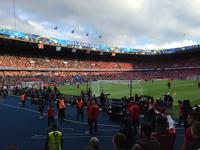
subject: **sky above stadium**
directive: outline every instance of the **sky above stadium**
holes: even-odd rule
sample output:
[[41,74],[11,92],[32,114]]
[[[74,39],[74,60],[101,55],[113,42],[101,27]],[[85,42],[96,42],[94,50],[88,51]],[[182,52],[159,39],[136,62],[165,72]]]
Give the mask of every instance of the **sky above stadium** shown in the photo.
[[[119,47],[133,48],[156,49],[171,48],[197,44],[200,44],[200,13],[199,9],[200,4],[200,0],[0,0],[0,27],[15,29],[15,21],[16,23],[16,30],[19,31],[36,34],[49,36],[57,38],[82,42],[88,42],[96,44],[105,44],[110,46]],[[75,33],[71,33],[73,29]]]

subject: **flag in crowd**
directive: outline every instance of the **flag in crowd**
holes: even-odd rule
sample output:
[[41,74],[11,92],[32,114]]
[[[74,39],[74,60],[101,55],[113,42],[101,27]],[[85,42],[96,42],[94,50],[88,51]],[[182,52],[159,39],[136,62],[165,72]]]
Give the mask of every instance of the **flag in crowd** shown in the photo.
[[174,91],[173,94],[173,96],[176,96],[176,91]]
[[44,45],[45,44],[41,43],[39,44],[38,45],[39,50],[40,49],[44,49]]

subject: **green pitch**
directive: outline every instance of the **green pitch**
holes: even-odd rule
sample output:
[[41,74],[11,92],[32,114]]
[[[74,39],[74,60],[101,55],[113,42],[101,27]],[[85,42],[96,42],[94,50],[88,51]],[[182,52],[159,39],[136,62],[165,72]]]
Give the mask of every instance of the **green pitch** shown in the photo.
[[[151,82],[153,81],[144,82],[139,85],[132,84],[132,93],[133,97],[137,92],[140,96],[143,92],[143,95],[149,95],[154,97],[154,100],[161,97],[162,99],[163,95],[169,92],[172,96],[174,100],[174,108],[173,110],[175,115],[177,115],[178,108],[178,104],[177,101],[180,100],[184,100],[188,99],[191,100],[192,104],[200,104],[200,90],[197,85],[198,81],[192,80],[177,80],[171,81],[171,91],[169,91],[167,85],[167,81],[165,80],[158,80]],[[131,85],[127,84],[104,83],[97,86],[95,86],[101,90],[99,91],[103,90],[106,93],[112,94],[108,97],[110,98],[120,98],[124,96],[130,97],[130,86]],[[90,83],[87,85],[88,84],[83,84],[79,85],[79,88],[77,88],[77,85],[63,85],[58,87],[59,90],[64,94],[80,95],[81,90],[86,91],[87,89],[92,87]]]
[[[165,80],[159,80],[155,81],[151,81],[140,83],[142,84],[142,88],[141,90],[141,85],[132,85],[132,95],[134,96],[135,93],[146,95],[149,95],[154,97],[154,99],[162,97],[165,94],[169,92],[173,97],[175,101],[175,105],[177,100],[181,100],[190,99],[193,103],[197,104],[199,103],[200,105],[200,90],[197,85],[197,81],[193,80],[175,80],[171,82],[171,87],[172,87],[171,91],[169,91],[167,85],[167,81]],[[96,88],[99,88],[105,92],[111,94],[108,98],[120,98],[124,96],[130,97],[130,85],[126,84],[114,84],[116,83],[111,84],[106,83],[100,85]],[[58,87],[58,89],[62,92],[60,93],[67,94],[80,95],[81,90],[86,91],[87,89],[87,85],[85,84],[81,84],[78,89],[77,85],[63,85]],[[92,88],[89,82],[88,87],[88,88]],[[138,87],[136,86],[140,86],[140,90]]]

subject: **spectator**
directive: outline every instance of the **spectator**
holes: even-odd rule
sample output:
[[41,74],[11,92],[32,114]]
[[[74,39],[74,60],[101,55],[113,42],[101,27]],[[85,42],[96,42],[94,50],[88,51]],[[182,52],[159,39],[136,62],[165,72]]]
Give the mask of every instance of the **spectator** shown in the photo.
[[152,130],[150,125],[146,123],[144,123],[140,125],[140,138],[132,148],[131,150],[162,150],[160,149],[160,145],[158,141],[158,140],[152,137],[151,136]]
[[190,114],[189,112],[188,119],[188,123],[186,123],[190,126],[185,130],[184,140],[182,148],[182,150],[187,150],[188,144],[194,140],[192,136],[191,129],[192,124],[196,121],[200,121],[200,113],[198,112],[191,112]]
[[113,137],[112,141],[114,149],[115,150],[125,150],[126,144],[126,136],[122,133],[116,133]]
[[151,123],[152,129],[155,130],[156,122],[156,114],[154,108],[152,104],[148,105],[150,106],[146,105],[145,116],[146,120]]
[[98,138],[96,137],[91,137],[90,141],[89,142],[89,146],[87,148],[89,147],[93,149],[91,150],[101,150],[100,145],[100,143],[98,142],[100,142]]
[[121,125],[120,126],[121,130],[120,128],[120,132],[124,134],[126,136],[127,140],[126,145],[126,149],[129,149],[127,150],[131,149],[131,148],[135,142],[135,139],[133,131],[131,124],[130,119],[124,117]]
[[193,141],[189,143],[188,148],[188,150],[195,150],[200,148],[200,122],[194,122],[191,128],[191,133],[192,137],[194,140]]
[[140,108],[136,102],[132,101],[130,105],[129,103],[128,109],[129,107],[129,113],[130,117],[129,115],[131,123],[133,127],[133,130],[135,131],[133,131],[136,136],[137,134],[137,130],[139,126],[140,122],[139,123],[140,112]]
[[152,135],[151,136],[156,138],[159,142],[161,147],[161,150],[173,150],[173,148],[176,136],[176,130],[174,126],[173,122],[171,118],[172,117],[168,115],[167,117],[158,117],[156,121],[156,131],[152,133]]

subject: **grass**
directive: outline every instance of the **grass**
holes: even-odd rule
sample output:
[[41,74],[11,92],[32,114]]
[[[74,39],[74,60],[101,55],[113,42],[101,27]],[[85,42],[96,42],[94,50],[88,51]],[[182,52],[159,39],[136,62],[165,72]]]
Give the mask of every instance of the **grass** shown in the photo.
[[[190,99],[192,104],[200,104],[200,90],[197,85],[197,81],[195,80],[175,80],[171,82],[171,84],[172,88],[170,92],[174,100],[174,105],[173,112],[176,116],[178,112],[178,105],[177,101],[179,100],[183,100]],[[133,97],[135,93],[139,93],[139,96],[143,91],[143,95],[149,95],[154,97],[154,99],[162,97],[165,94],[169,92],[167,85],[167,81],[165,80],[157,80],[152,82],[153,81],[144,82],[140,84],[133,85],[132,93]],[[108,97],[110,98],[120,98],[124,96],[130,97],[130,85],[126,84],[104,83],[102,84],[97,85],[95,86],[98,90],[98,88],[103,89],[105,93],[107,93],[112,94]],[[86,84],[82,84],[78,86],[80,87],[78,88],[77,89],[77,85],[63,85],[58,87],[59,90],[64,94],[80,95],[81,90],[85,91],[87,90],[87,86]],[[91,84],[88,84],[88,87],[92,88]]]

